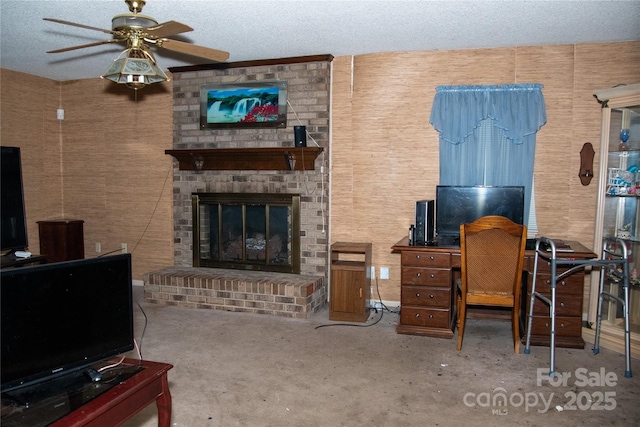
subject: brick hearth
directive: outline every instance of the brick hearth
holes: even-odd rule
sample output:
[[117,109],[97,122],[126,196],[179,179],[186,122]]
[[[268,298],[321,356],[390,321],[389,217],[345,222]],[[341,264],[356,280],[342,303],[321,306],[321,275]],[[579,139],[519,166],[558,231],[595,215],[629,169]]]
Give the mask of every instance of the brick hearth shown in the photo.
[[165,305],[173,305],[191,308],[204,308],[272,315],[295,318],[306,318],[312,313],[320,309],[326,302],[326,289],[323,285],[323,276],[318,276],[211,268],[200,268],[174,266],[144,274],[144,287],[145,299],[150,302]]

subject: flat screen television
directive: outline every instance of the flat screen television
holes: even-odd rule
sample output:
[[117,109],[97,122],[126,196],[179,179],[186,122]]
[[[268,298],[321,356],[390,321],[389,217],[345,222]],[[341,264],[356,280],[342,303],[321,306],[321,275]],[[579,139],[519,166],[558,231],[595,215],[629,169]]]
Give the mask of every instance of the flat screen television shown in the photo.
[[524,224],[524,187],[520,186],[436,186],[436,237],[460,237],[460,224],[472,222],[481,217],[491,215],[498,215],[506,217],[518,224]]
[[3,393],[84,369],[95,363],[133,349],[132,279],[130,254],[119,254],[113,256],[70,261],[4,270],[0,271],[1,339],[1,389]]
[[28,241],[25,212],[24,198],[22,176],[21,154],[19,147],[12,147],[2,146],[0,153],[0,201],[0,250],[13,252],[20,250],[26,250],[28,247]]

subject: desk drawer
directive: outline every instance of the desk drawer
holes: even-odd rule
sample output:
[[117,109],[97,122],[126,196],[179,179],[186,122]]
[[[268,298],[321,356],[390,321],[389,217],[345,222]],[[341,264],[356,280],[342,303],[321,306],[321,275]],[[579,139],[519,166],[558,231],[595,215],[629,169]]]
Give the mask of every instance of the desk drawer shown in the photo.
[[442,267],[446,268],[451,266],[451,255],[450,253],[407,251],[403,251],[401,254],[401,265],[404,266],[427,267]]
[[[584,273],[580,271],[572,274],[563,279],[556,284],[556,295],[561,294],[579,295],[582,296],[584,284]],[[550,293],[551,287],[551,275],[547,273],[540,274],[538,271],[538,276],[536,282],[536,291],[542,293]]]
[[[582,326],[580,317],[572,317],[556,316],[556,336],[567,336],[572,337],[577,336],[581,336]],[[533,335],[539,335],[550,336],[550,326],[551,318],[542,316],[543,317],[534,316],[531,330]]]
[[447,309],[451,306],[451,289],[449,288],[444,289],[426,288],[423,286],[402,286],[401,293],[401,299],[402,305],[420,306],[437,307]]
[[[563,316],[571,316],[582,317],[582,296],[566,295],[561,295],[557,293],[556,296],[556,317]],[[550,312],[549,307],[546,303],[536,298],[534,305],[534,315],[544,316],[548,317]],[[544,296],[550,299],[551,297],[549,293],[544,293]],[[530,300],[530,294],[527,295],[527,305]]]
[[410,267],[402,267],[402,285],[416,285],[438,287],[451,287],[451,270],[449,269],[426,268]]
[[438,328],[449,328],[451,323],[450,318],[450,311],[442,309],[432,309],[428,308],[408,307],[402,306],[401,310],[400,323],[404,325]]

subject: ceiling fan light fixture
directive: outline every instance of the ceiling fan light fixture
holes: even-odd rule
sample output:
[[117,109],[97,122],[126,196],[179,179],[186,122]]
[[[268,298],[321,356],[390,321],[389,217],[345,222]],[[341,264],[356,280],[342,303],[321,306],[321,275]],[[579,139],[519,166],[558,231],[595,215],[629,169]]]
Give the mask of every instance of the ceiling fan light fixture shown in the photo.
[[146,3],[146,0],[125,0],[125,2],[128,6],[130,11],[133,13],[139,13],[142,9]]
[[53,18],[42,18],[47,21],[110,34],[113,38],[105,40],[59,49],[52,50],[46,53],[57,53],[113,43],[127,43],[127,49],[116,58],[101,77],[137,90],[149,84],[170,81],[157,64],[149,45],[179,53],[202,58],[210,61],[221,62],[226,61],[229,57],[229,52],[194,45],[170,38],[175,35],[193,31],[191,27],[176,21],[169,21],[159,24],[154,18],[140,13],[147,0],[124,0],[129,7],[130,13],[116,15],[112,19],[112,29],[108,30],[100,28]]
[[130,48],[122,52],[111,64],[107,70],[101,77],[112,81],[119,84],[124,84],[133,89],[137,90],[142,88],[149,84],[160,83],[170,80],[157,64],[151,53],[139,48]]
[[143,29],[149,27],[157,26],[158,22],[153,18],[149,16],[140,14],[122,14],[114,16],[112,20],[112,31],[118,31],[125,30],[133,28],[136,29]]

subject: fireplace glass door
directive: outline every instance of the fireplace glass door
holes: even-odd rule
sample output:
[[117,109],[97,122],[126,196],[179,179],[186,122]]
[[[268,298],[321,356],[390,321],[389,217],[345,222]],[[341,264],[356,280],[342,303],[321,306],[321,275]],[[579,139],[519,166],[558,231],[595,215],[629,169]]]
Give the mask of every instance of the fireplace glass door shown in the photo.
[[295,195],[201,193],[193,195],[194,223],[194,266],[248,269],[289,272],[299,272],[299,196]]

